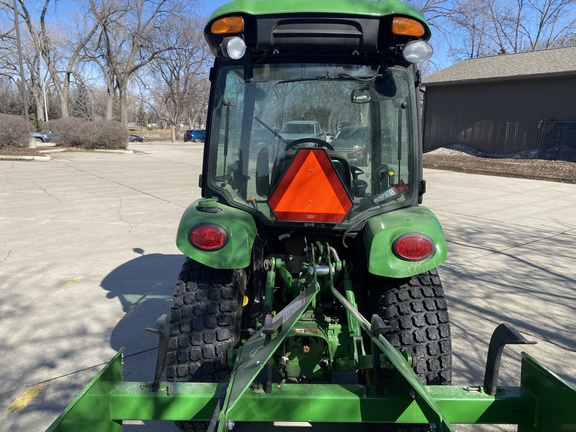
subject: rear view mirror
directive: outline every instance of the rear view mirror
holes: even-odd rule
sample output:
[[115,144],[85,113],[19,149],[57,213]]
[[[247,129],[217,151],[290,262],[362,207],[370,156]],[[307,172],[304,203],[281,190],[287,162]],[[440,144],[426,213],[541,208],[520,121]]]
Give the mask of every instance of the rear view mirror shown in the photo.
[[397,90],[396,83],[390,73],[386,72],[387,73],[377,76],[375,80],[370,84],[370,90],[371,98],[378,100],[393,98],[396,96]]

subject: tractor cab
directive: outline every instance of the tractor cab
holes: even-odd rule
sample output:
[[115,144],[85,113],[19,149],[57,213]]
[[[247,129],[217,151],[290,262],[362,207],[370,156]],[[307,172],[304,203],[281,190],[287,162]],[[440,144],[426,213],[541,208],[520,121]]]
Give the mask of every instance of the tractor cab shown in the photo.
[[[249,213],[265,226],[292,225],[328,229],[355,230],[373,215],[417,204],[424,190],[421,174],[417,89],[418,77],[414,63],[428,58],[432,51],[427,42],[429,31],[422,18],[408,6],[402,5],[397,14],[388,13],[391,3],[363,2],[353,15],[332,13],[334,6],[329,2],[311,12],[293,13],[283,18],[281,5],[249,14],[237,1],[216,11],[204,32],[216,59],[211,75],[212,85],[203,173],[201,179],[203,195]],[[363,131],[361,139],[327,141],[327,136],[337,136],[343,127],[357,127]]]

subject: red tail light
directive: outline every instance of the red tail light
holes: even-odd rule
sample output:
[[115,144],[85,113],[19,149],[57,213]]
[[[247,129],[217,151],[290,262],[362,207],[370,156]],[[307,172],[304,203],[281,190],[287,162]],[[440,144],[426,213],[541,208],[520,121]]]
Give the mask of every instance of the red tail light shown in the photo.
[[393,252],[396,256],[402,259],[412,261],[417,261],[425,259],[432,255],[434,251],[434,245],[432,240],[426,235],[419,233],[409,233],[402,236],[395,240],[392,246]]
[[221,249],[228,242],[228,235],[225,229],[219,225],[211,224],[202,224],[196,226],[190,230],[188,238],[191,244],[199,249],[211,251]]

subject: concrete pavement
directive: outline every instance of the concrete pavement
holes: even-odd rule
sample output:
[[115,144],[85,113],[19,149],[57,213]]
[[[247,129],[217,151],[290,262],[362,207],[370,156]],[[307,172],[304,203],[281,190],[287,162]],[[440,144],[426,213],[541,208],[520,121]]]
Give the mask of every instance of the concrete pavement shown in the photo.
[[[475,377],[470,366],[474,360],[485,362],[486,343],[494,327],[501,322],[511,323],[528,338],[538,341],[538,346],[514,347],[505,350],[506,358],[517,360],[521,350],[532,352],[545,364],[575,385],[576,381],[576,338],[573,331],[576,319],[576,185],[539,181],[494,177],[430,170],[425,175],[430,187],[424,203],[434,211],[444,228],[448,243],[448,258],[440,270],[444,285],[450,299],[453,328],[453,340],[458,348],[455,354],[455,363],[460,372],[455,375],[457,384]],[[512,361],[503,366],[503,380],[510,385],[518,384],[519,362]]]
[[[104,153],[55,153],[48,162],[0,161],[0,396],[0,431],[43,431],[121,346],[126,346],[125,375],[126,380],[151,380],[154,370],[156,337],[142,330],[169,309],[173,286],[183,259],[174,244],[176,227],[184,208],[199,195],[198,183],[202,154],[201,144],[131,143],[132,154]],[[527,337],[540,342],[525,349],[575,385],[576,317],[576,185],[427,170],[428,192],[423,203],[435,212],[445,228],[450,256],[440,270],[450,302],[454,349],[455,384],[481,384],[489,336],[499,322],[510,322]],[[517,385],[519,377],[519,347],[506,348],[501,372],[502,384]],[[149,422],[123,428],[140,431],[175,431],[171,424]]]

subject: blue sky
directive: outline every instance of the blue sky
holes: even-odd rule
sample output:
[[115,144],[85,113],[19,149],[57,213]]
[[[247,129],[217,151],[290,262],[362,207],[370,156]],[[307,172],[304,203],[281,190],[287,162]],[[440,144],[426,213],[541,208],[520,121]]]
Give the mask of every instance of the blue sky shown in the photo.
[[202,13],[203,15],[208,16],[217,8],[224,4],[229,2],[231,0],[203,0],[201,3],[201,7]]
[[[73,0],[59,0],[49,6],[49,15],[56,15],[59,17],[64,18],[78,7]],[[224,4],[229,2],[231,0],[199,0],[198,3],[200,14],[207,17],[216,9]],[[35,14],[38,14],[43,4],[39,3],[36,7],[32,2],[27,2],[28,9]]]

